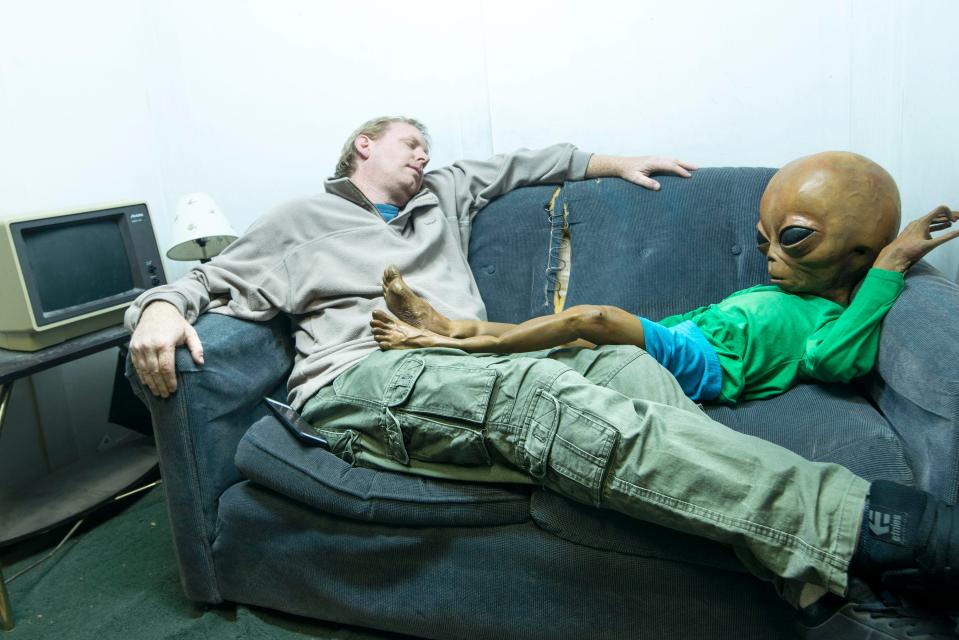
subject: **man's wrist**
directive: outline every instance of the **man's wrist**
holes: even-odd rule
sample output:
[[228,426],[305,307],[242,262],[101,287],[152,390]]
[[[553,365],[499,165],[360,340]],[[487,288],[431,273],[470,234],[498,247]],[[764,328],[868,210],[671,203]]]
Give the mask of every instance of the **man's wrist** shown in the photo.
[[586,179],[605,177],[624,177],[624,166],[621,157],[607,155],[595,154],[590,157],[585,174]]
[[149,301],[145,304],[141,313],[141,317],[149,309],[154,308],[154,312],[167,312],[171,309],[175,311],[179,314],[180,312],[178,308],[172,303],[167,300],[161,298],[157,298]]

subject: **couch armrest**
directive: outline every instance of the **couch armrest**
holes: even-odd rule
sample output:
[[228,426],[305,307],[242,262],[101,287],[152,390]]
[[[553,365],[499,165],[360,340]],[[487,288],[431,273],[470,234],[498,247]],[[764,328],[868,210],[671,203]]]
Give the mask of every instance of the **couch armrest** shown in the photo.
[[202,315],[195,326],[204,348],[205,366],[196,366],[186,348],[177,349],[176,357],[178,391],[166,399],[155,397],[139,383],[128,359],[126,374],[138,396],[148,405],[151,413],[182,582],[187,596],[194,600],[213,603],[222,601],[216,582],[210,545],[214,537],[219,496],[229,487],[242,479],[233,462],[238,442],[250,426],[267,412],[260,400],[267,395],[286,400],[286,382],[292,366],[292,348],[288,321],[283,316],[266,323],[249,322],[213,313]]
[[953,503],[959,496],[959,347],[959,287],[925,262],[921,262],[908,272],[904,291],[883,322],[878,361],[870,392],[875,402],[905,443],[907,455],[921,487]]

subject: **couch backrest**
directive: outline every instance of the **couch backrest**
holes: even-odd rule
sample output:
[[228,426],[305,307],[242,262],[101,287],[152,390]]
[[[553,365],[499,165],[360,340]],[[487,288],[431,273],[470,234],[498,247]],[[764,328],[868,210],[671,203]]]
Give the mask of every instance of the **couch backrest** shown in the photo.
[[775,168],[708,168],[697,171],[690,180],[659,175],[662,189],[656,193],[620,179],[599,179],[564,183],[550,217],[548,205],[556,187],[538,186],[512,191],[488,205],[474,220],[470,246],[470,262],[491,320],[514,322],[552,312],[552,279],[559,265],[558,245],[562,232],[564,205],[571,243],[571,268],[566,306],[595,303],[610,304],[656,319],[716,301],[734,291],[767,281],[765,260],[755,247],[759,199]]

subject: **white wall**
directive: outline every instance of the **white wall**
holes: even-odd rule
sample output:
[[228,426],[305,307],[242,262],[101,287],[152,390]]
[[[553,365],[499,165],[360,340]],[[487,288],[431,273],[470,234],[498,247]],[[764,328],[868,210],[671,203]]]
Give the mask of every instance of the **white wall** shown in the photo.
[[[827,149],[847,149],[868,155],[887,168],[900,183],[906,220],[945,202],[959,208],[959,127],[954,123],[959,90],[952,35],[959,18],[959,4],[951,0],[815,0],[665,3],[648,1],[538,2],[320,2],[316,0],[90,0],[86,2],[0,0],[0,216],[130,198],[148,200],[163,248],[173,205],[180,193],[209,191],[240,230],[274,204],[321,189],[348,132],[366,118],[385,113],[413,114],[431,126],[434,164],[568,139],[589,150],[613,153],[670,153],[704,165],[779,165],[805,154]],[[42,393],[19,387],[0,449],[0,482],[20,481],[92,449],[106,431],[106,404],[85,399],[108,394],[113,358],[105,353],[33,380]],[[31,395],[66,398],[49,423],[71,422],[68,452],[38,454]],[[931,261],[959,280],[959,244],[938,249]],[[166,262],[169,275],[182,274],[189,264]]]
[[[943,202],[959,209],[959,68],[953,63],[952,30],[959,21],[959,4],[951,0],[856,0],[843,2],[816,0],[657,3],[653,2],[554,2],[512,3],[507,0],[485,2],[488,77],[494,147],[497,151],[569,139],[588,149],[619,153],[667,153],[708,166],[735,165],[779,166],[802,155],[830,149],[843,149],[865,154],[884,166],[897,180],[902,194],[904,221],[920,216]],[[929,259],[953,279],[959,279],[958,243],[938,249]]]

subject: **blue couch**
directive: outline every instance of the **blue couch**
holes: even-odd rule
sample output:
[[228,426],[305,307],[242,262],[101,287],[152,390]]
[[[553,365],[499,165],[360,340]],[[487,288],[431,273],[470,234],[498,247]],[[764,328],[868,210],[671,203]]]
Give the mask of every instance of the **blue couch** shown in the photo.
[[[303,448],[266,413],[261,397],[283,398],[293,353],[286,319],[254,324],[207,313],[197,324],[208,364],[198,368],[182,349],[177,356],[179,391],[166,401],[152,397],[133,382],[152,413],[182,581],[187,596],[194,601],[248,603],[330,621],[435,639],[507,640],[651,637],[659,638],[770,639],[794,637],[793,614],[768,585],[750,576],[726,547],[570,501],[539,488],[443,482],[349,466],[324,450]],[[661,177],[662,191],[651,192],[614,178],[566,183],[550,208],[556,186],[520,188],[490,204],[475,220],[469,259],[492,320],[514,322],[551,312],[563,227],[567,228],[572,246],[568,303],[612,303],[653,319],[718,300],[732,291],[766,281],[764,260],[754,246],[759,197],[774,170],[758,168],[703,168],[690,180]],[[959,491],[959,322],[959,288],[924,263],[908,274],[906,289],[884,322],[878,366],[873,374],[848,386],[804,384],[772,400],[706,409],[713,418],[735,429],[775,441],[811,459],[842,463],[868,479],[885,478],[920,486],[954,502]]]

